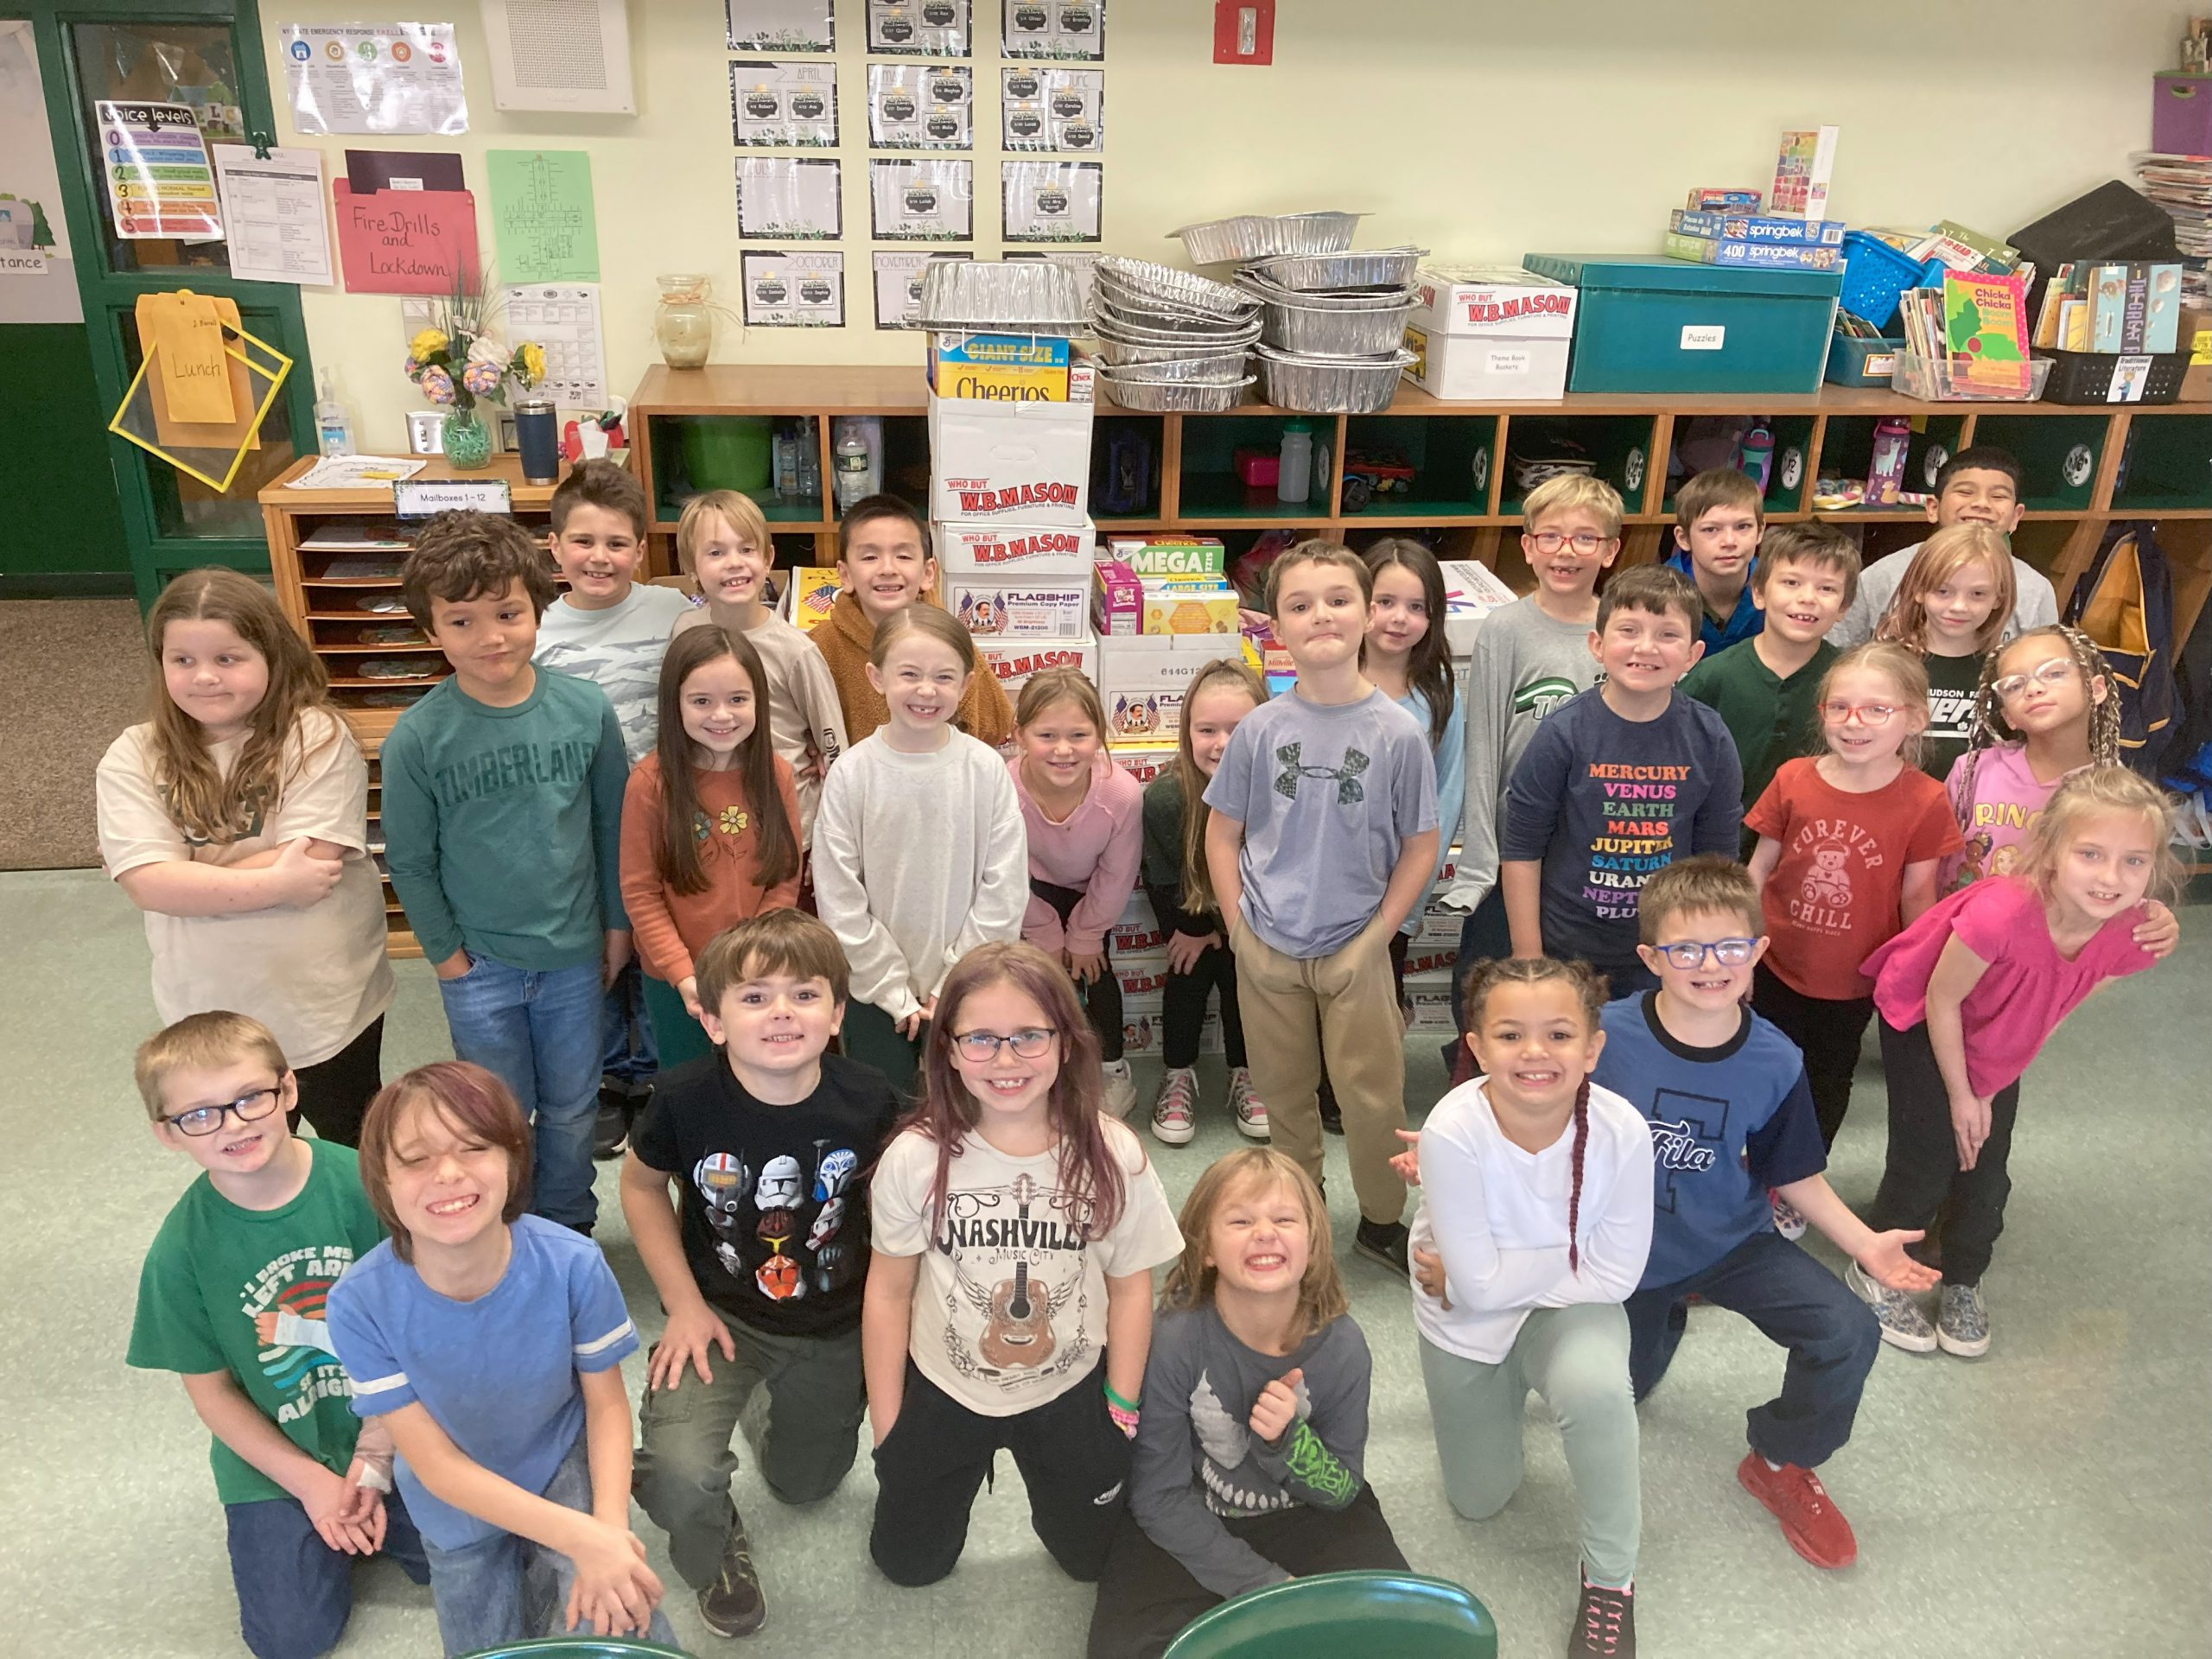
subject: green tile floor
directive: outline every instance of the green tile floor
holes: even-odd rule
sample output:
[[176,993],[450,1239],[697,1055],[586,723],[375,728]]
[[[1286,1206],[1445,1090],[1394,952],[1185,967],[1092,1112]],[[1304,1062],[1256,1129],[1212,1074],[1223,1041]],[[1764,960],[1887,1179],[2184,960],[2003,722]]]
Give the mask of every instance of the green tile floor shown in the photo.
[[[1862,1545],[1855,1568],[1825,1574],[1801,1562],[1733,1479],[1745,1411],[1778,1385],[1780,1354],[1732,1315],[1699,1309],[1673,1372],[1643,1411],[1645,1529],[1638,1602],[1643,1651],[1652,1656],[2201,1655],[2212,1651],[2212,1264],[2205,1192],[2212,1159],[2212,913],[2195,910],[2171,962],[2098,998],[2055,1041],[2028,1081],[2008,1229],[1988,1285],[1996,1345],[1980,1363],[1884,1351],[1851,1443],[1823,1472]],[[137,917],[97,872],[0,874],[0,938],[9,941],[0,1016],[0,1115],[10,1192],[0,1230],[11,1334],[0,1374],[0,1580],[10,1656],[214,1656],[243,1652],[201,1433],[175,1382],[123,1366],[139,1256],[190,1171],[149,1135],[128,1077],[130,1049],[154,1025]],[[1082,1654],[1090,1594],[1058,1574],[1030,1534],[1012,1467],[979,1502],[967,1556],[949,1580],[925,1592],[894,1589],[867,1561],[867,1459],[836,1496],[807,1513],[783,1510],[760,1489],[747,1457],[739,1483],[772,1612],[753,1648],[787,1656],[1068,1659]],[[1527,1486],[1502,1516],[1478,1526],[1452,1516],[1439,1485],[1403,1289],[1347,1253],[1344,1273],[1376,1363],[1368,1472],[1413,1564],[1470,1585],[1494,1610],[1512,1659],[1560,1653],[1575,1592],[1574,1508],[1558,1444],[1532,1401]],[[429,1600],[387,1563],[363,1570],[347,1659],[436,1653]],[[387,1033],[386,1075],[448,1052],[431,976],[405,963]],[[1871,1198],[1882,1149],[1880,1083],[1870,1059],[1833,1175],[1847,1202]],[[652,1294],[621,1226],[612,1165],[601,1166],[602,1240],[648,1336],[658,1324]],[[1154,1150],[1173,1198],[1236,1135],[1214,1109],[1191,1147]],[[735,1649],[705,1632],[640,1512],[678,1633],[702,1655]],[[1441,1090],[1433,1044],[1409,1045],[1410,1097],[1425,1103]],[[1213,1063],[1201,1070],[1211,1108],[1221,1082]]]

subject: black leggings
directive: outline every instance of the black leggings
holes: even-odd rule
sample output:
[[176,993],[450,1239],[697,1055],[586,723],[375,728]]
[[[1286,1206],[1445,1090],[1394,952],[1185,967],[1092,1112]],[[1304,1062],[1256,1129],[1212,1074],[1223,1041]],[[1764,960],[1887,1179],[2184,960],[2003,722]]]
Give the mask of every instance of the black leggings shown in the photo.
[[[2018,1081],[1994,1094],[1989,1134],[1972,1170],[1960,1170],[1947,1086],[1937,1065],[1924,1021],[1901,1032],[1883,1020],[1879,1031],[1889,1097],[1889,1132],[1885,1171],[1866,1224],[1874,1230],[1941,1228],[1943,1276],[1948,1284],[1977,1286],[1989,1266],[1994,1243],[2001,1232],[2009,1190],[2008,1154],[2019,1099]],[[1925,1243],[1907,1249],[1924,1261]]]
[[[1077,983],[1077,992],[1100,1044],[1101,1059],[1110,1064],[1123,1058],[1125,1040],[1121,985],[1112,963],[1109,937],[1102,938],[1101,950],[1105,963],[1099,976],[1087,984]],[[1065,926],[1073,908],[1086,896],[1084,890],[1062,887],[1032,877],[1029,883],[1031,893],[1051,905]]]
[[1853,1079],[1865,1033],[1874,1013],[1872,997],[1835,1001],[1806,995],[1787,984],[1770,967],[1761,966],[1755,981],[1752,1001],[1753,1010],[1776,1026],[1801,1049],[1821,1137],[1831,1151],[1849,1106]]
[[336,1054],[315,1065],[294,1068],[298,1106],[291,1119],[295,1128],[302,1116],[323,1141],[357,1147],[367,1106],[382,1087],[380,1063],[384,1016],[379,1015]]
[[1204,950],[1186,973],[1168,972],[1164,988],[1162,1058],[1166,1067],[1188,1069],[1196,1063],[1209,995],[1218,991],[1226,1065],[1231,1068],[1244,1068],[1248,1060],[1237,995],[1235,954],[1225,942]]

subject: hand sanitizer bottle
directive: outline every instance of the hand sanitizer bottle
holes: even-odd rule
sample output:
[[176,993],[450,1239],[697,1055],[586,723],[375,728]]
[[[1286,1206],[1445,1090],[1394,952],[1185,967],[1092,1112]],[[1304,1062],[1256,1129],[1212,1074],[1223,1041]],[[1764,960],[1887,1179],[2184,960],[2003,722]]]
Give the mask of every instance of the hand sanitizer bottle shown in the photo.
[[319,372],[319,394],[315,410],[320,454],[323,456],[350,456],[355,453],[352,424],[346,404],[338,397],[334,385],[334,371],[326,367]]

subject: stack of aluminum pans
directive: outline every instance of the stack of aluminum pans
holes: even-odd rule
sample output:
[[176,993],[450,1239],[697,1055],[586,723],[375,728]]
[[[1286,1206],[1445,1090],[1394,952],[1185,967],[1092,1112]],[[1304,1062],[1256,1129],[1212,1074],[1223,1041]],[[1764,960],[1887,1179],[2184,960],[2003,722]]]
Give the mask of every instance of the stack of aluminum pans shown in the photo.
[[1280,289],[1304,292],[1347,292],[1405,287],[1412,282],[1420,261],[1429,251],[1424,248],[1402,247],[1332,253],[1287,254],[1252,262],[1241,268],[1239,275],[1256,277]]
[[1076,273],[1064,266],[1048,260],[994,261],[935,259],[925,267],[916,322],[931,331],[963,334],[996,333],[1068,338],[1085,331],[1084,310]]
[[[1374,413],[1389,406],[1402,369],[1413,359],[1402,348],[1406,320],[1419,301],[1417,292],[1402,278],[1396,283],[1330,284],[1327,278],[1386,276],[1397,264],[1408,264],[1421,257],[1414,250],[1389,250],[1377,255],[1338,254],[1322,259],[1270,262],[1241,270],[1237,285],[1262,304],[1261,373],[1268,401],[1276,406],[1312,413]],[[1301,286],[1287,286],[1277,276],[1287,276]]]
[[1202,265],[1241,263],[1286,254],[1338,252],[1349,249],[1360,213],[1325,211],[1281,216],[1243,215],[1187,226],[1170,233],[1182,239],[1192,263]]
[[1403,369],[1414,363],[1414,353],[1402,350],[1370,357],[1327,357],[1279,352],[1263,345],[1257,351],[1265,401],[1278,408],[1308,413],[1374,414],[1386,410],[1393,401]]
[[1090,323],[1100,342],[1099,379],[1122,406],[1141,410],[1209,412],[1235,406],[1252,382],[1246,354],[1260,335],[1259,301],[1236,288],[1153,263],[1109,257],[1098,260],[1094,276]]

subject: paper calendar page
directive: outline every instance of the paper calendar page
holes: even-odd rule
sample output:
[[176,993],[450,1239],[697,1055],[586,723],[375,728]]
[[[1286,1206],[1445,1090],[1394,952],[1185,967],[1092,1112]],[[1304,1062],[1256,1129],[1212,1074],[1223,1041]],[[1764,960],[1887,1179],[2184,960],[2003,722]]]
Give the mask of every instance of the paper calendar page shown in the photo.
[[548,368],[541,391],[563,408],[597,412],[607,405],[599,287],[594,284],[531,284],[506,287],[504,334],[510,346],[532,340],[543,346]]

